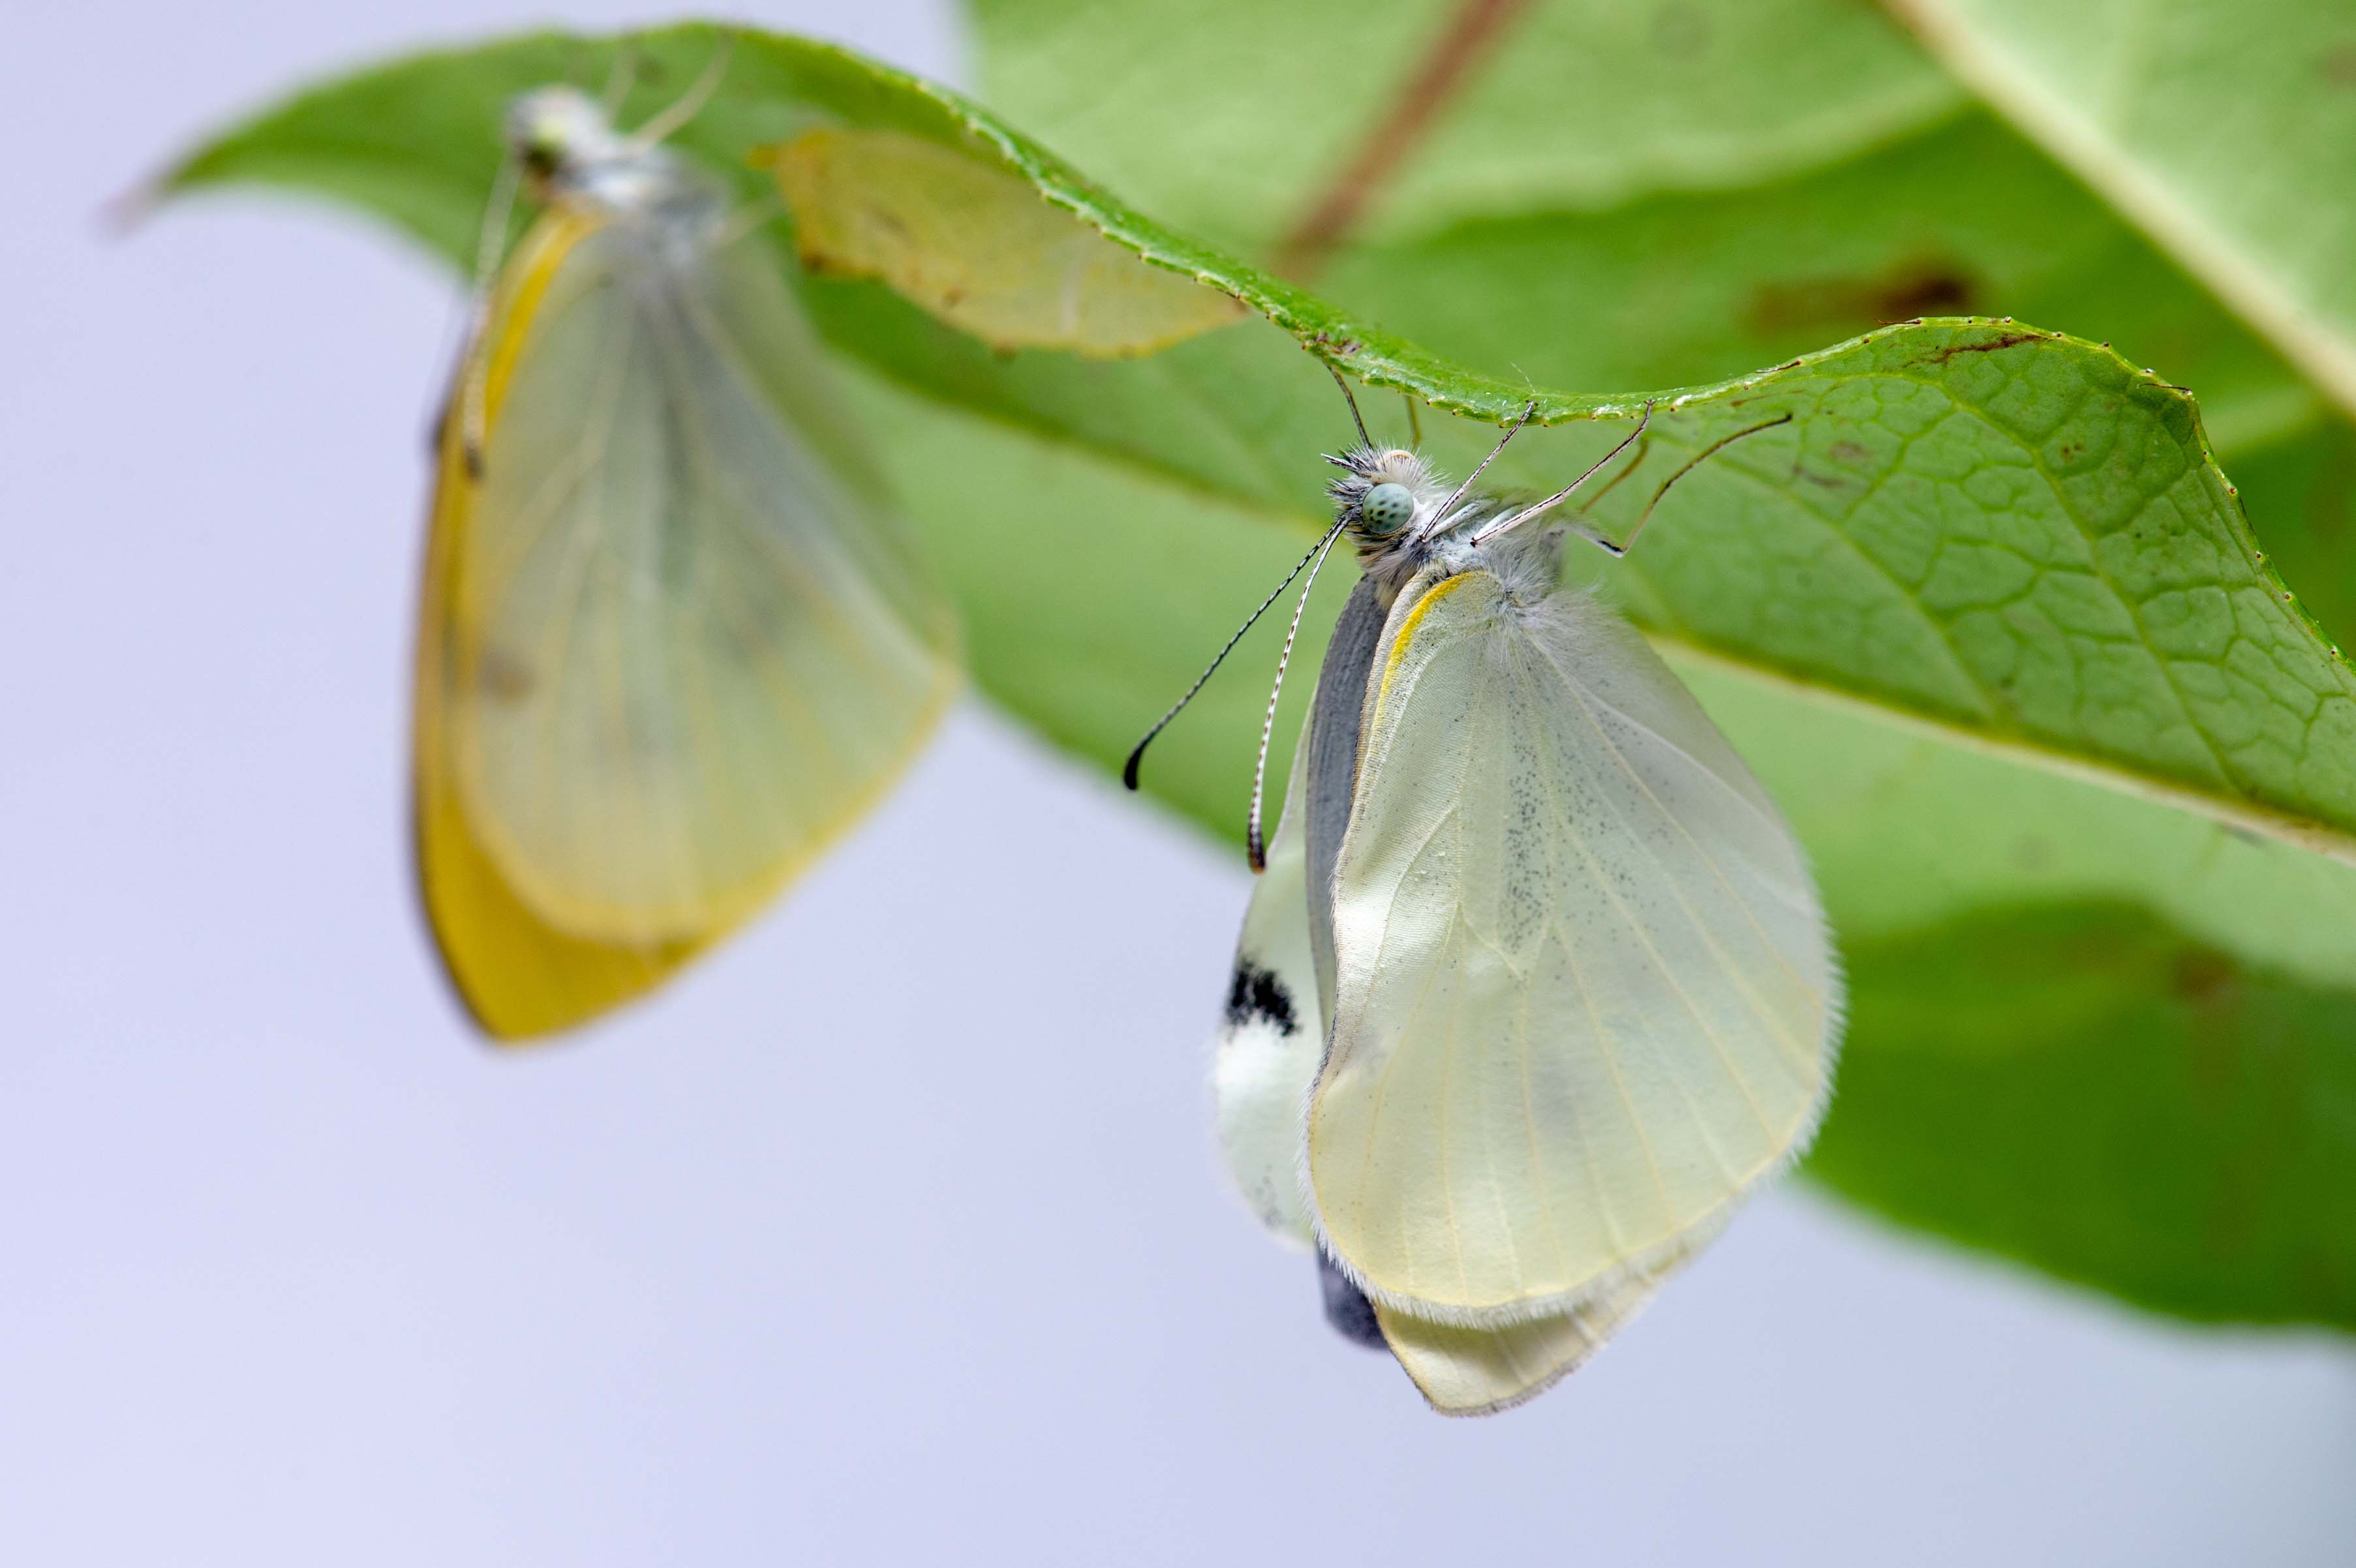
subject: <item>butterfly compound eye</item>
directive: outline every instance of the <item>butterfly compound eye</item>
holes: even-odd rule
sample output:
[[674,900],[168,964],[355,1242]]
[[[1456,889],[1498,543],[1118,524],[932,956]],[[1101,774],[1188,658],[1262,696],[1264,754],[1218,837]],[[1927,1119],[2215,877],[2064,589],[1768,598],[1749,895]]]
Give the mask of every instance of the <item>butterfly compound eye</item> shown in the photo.
[[1368,532],[1379,535],[1388,535],[1406,526],[1412,519],[1415,508],[1413,496],[1405,486],[1391,481],[1371,488],[1360,504],[1360,515]]

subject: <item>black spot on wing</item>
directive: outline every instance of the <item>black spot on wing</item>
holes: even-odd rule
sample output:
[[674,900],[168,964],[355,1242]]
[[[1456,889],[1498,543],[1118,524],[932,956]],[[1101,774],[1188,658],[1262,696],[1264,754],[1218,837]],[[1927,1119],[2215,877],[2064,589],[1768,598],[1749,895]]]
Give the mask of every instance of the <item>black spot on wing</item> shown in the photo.
[[1296,1009],[1290,993],[1273,972],[1253,964],[1248,959],[1240,959],[1232,980],[1225,1015],[1230,1026],[1239,1027],[1256,1020],[1266,1020],[1275,1025],[1282,1035],[1290,1036],[1298,1027]]
[[1387,1349],[1373,1304],[1333,1263],[1321,1249],[1317,1255],[1323,1306],[1326,1320],[1342,1337],[1364,1348]]

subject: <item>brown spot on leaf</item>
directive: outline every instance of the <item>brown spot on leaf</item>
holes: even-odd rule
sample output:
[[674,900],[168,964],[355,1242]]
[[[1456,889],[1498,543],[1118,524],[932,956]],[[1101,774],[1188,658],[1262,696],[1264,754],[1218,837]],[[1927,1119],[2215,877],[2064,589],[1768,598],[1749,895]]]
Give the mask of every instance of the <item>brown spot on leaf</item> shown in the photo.
[[1751,328],[1761,335],[1862,328],[1905,321],[1927,316],[1972,314],[1983,292],[1967,273],[1952,262],[1933,258],[1905,262],[1877,277],[1813,279],[1762,286],[1754,293],[1747,317]]
[[1834,443],[1827,450],[1828,456],[1840,462],[1861,466],[1870,461],[1870,453],[1860,444],[1852,440],[1843,439]]
[[2194,1006],[2212,1006],[2230,1001],[2239,975],[2233,963],[2226,955],[2206,949],[2186,948],[2177,954],[2170,966],[2169,987],[2173,995]]
[[1900,280],[1873,301],[1879,320],[1886,322],[1910,320],[1925,317],[1970,315],[1976,292],[1969,279],[1957,272],[1931,271]]
[[1993,338],[1976,342],[1952,344],[1937,351],[1932,358],[1943,365],[1959,354],[1996,352],[2038,339],[2035,334],[2021,332],[2003,333]]

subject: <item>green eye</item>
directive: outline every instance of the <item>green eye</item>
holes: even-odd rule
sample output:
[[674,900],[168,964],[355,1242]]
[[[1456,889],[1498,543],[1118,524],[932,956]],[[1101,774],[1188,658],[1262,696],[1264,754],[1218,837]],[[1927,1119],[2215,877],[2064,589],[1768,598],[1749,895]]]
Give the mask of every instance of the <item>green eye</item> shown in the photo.
[[1360,515],[1368,532],[1379,535],[1388,535],[1404,527],[1413,519],[1415,505],[1412,494],[1405,486],[1393,482],[1385,482],[1369,490],[1360,504]]

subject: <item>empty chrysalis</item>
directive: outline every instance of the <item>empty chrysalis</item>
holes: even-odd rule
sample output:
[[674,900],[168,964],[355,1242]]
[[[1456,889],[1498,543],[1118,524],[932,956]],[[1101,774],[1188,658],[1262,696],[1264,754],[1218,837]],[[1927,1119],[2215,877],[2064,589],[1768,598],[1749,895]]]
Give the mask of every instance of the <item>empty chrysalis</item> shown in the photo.
[[[525,93],[509,109],[509,154],[484,233],[484,303],[445,416],[420,630],[415,706],[415,822],[423,897],[449,972],[477,1021],[497,1036],[530,1036],[571,1026],[646,990],[756,910],[889,785],[942,713],[957,680],[956,632],[947,605],[835,392],[770,242],[662,140],[694,115],[725,71],[725,47],[685,100],[634,134],[616,131],[601,103],[563,86]],[[545,210],[503,267],[498,255],[518,178]]]
[[[1742,1197],[1804,1151],[1828,1101],[1841,1015],[1841,982],[1814,883],[1789,826],[1726,740],[1644,639],[1590,593],[1561,585],[1557,553],[1567,531],[1618,554],[1627,547],[1584,526],[1534,527],[1634,441],[1647,422],[1562,492],[1522,505],[1474,488],[1520,421],[1464,482],[1451,486],[1416,450],[1374,445],[1350,400],[1360,443],[1336,458],[1333,525],[1295,575],[1348,533],[1364,569],[1329,645],[1274,841],[1261,853],[1257,785],[1249,838],[1261,875],[1246,916],[1214,1069],[1222,1145],[1237,1185],[1270,1230],[1316,1248],[1328,1317],[1348,1337],[1388,1348],[1436,1410],[1484,1414],[1525,1401],[1569,1373],[1637,1313],[1668,1274],[1718,1233]],[[1714,451],[1780,416],[1708,446],[1655,495]]]

